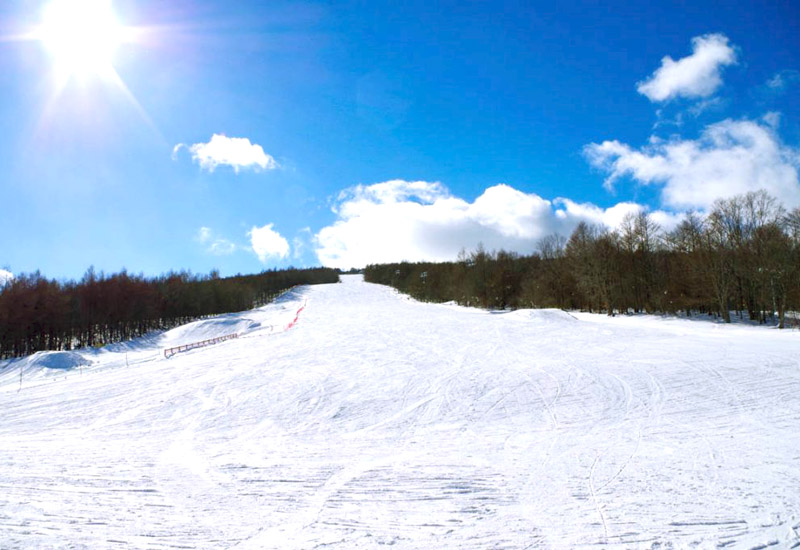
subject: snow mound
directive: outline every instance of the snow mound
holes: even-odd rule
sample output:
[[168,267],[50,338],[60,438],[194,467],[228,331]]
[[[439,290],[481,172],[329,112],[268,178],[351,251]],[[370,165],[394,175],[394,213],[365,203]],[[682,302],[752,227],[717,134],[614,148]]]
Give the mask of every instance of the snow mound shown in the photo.
[[28,368],[43,368],[65,370],[72,369],[81,366],[85,366],[91,363],[80,354],[72,351],[53,351],[49,352],[39,352],[31,356],[27,360],[27,364]]
[[562,310],[553,308],[554,309],[546,309],[518,310],[513,313],[513,317],[529,322],[542,325],[567,324],[572,324],[577,322],[576,318],[570,314]]
[[70,351],[44,351],[22,358],[0,361],[0,391],[12,389],[20,378],[21,375],[27,384],[44,381],[63,376],[68,372],[73,371],[79,367],[86,367],[91,365],[95,362],[88,359],[78,352]]
[[192,322],[168,331],[164,335],[164,345],[181,345],[225,336],[236,333],[240,334],[255,330],[260,327],[261,323],[249,318],[243,318],[232,315],[228,317],[220,317]]

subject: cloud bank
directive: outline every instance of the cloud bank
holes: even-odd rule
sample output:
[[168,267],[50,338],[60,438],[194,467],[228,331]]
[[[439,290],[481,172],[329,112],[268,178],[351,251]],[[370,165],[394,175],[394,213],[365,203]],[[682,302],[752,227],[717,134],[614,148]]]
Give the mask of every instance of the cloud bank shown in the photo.
[[637,91],[653,102],[663,102],[677,97],[698,98],[711,96],[722,85],[721,68],[737,63],[736,53],[727,37],[721,34],[710,34],[692,38],[693,54],[675,61],[669,56],[663,57],[661,65],[650,78],[637,84]]
[[0,269],[0,287],[6,286],[5,285],[5,284],[13,280],[15,276],[11,272],[4,269]]
[[637,149],[616,140],[590,144],[585,147],[584,153],[591,164],[609,174],[605,181],[606,187],[611,188],[616,180],[627,176],[644,185],[662,184],[662,203],[673,208],[708,208],[715,199],[763,189],[789,206],[800,205],[800,181],[797,176],[800,165],[800,150],[784,145],[775,132],[776,116],[770,113],[765,122],[727,119],[707,127],[697,140],[674,138],[667,140],[651,137],[649,144]]
[[[527,254],[533,252],[539,239],[554,232],[568,236],[580,220],[616,228],[626,213],[640,211],[643,207],[634,203],[621,203],[606,209],[561,198],[550,201],[532,193],[526,193],[504,184],[489,187],[472,202],[454,196],[439,182],[393,180],[372,185],[359,185],[346,190],[339,195],[334,211],[338,218],[333,224],[320,230],[315,237],[315,252],[323,265],[342,268],[359,267],[372,263],[384,263],[398,261],[441,261],[454,260],[462,249],[474,250],[480,242],[489,250],[500,249]],[[655,219],[673,225],[671,214],[660,211]]]
[[273,170],[280,167],[274,158],[265,152],[261,146],[250,142],[249,138],[232,138],[219,134],[214,134],[208,143],[198,143],[188,146],[182,143],[175,146],[173,150],[173,158],[181,149],[185,148],[191,153],[193,161],[199,164],[202,169],[212,172],[219,166],[231,166],[237,174],[241,169],[266,170]]
[[261,227],[254,226],[248,233],[251,241],[252,248],[262,263],[266,263],[270,258],[279,259],[285,259],[289,254],[289,246],[288,241],[273,229],[273,224],[270,223]]

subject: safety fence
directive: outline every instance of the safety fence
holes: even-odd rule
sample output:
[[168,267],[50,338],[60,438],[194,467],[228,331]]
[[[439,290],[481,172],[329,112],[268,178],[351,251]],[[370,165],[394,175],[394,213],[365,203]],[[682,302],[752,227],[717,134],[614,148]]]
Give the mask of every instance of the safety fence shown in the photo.
[[215,344],[221,342],[237,338],[240,336],[237,333],[227,335],[206,340],[183,345],[165,349],[164,354],[165,358],[169,358],[176,354],[193,349],[200,348]]
[[287,326],[285,330],[287,331],[290,329],[298,322],[300,313],[304,310],[305,307],[307,302],[303,302],[305,303],[298,309],[294,318]]

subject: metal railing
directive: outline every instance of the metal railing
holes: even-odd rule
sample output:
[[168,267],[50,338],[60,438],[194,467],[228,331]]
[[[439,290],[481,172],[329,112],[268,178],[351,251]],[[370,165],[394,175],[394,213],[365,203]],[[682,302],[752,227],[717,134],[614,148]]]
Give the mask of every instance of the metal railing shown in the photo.
[[239,337],[239,333],[231,334],[202,341],[178,346],[170,348],[166,348],[164,351],[165,358],[169,358],[178,353],[211,345],[224,341],[234,339]]

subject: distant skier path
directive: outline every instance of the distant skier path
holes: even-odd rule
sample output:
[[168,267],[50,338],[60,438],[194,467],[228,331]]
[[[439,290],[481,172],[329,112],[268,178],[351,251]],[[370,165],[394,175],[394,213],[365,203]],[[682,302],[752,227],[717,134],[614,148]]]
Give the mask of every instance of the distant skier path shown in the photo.
[[[280,303],[249,312],[193,323],[156,339],[130,344],[127,353],[143,362],[125,365],[124,348],[95,354],[86,370],[25,372],[31,381],[17,392],[18,374],[0,372],[0,548],[378,548],[540,548],[791,547],[800,541],[800,333],[655,318],[613,318],[548,310],[499,313],[415,302],[389,289],[349,276],[340,284],[303,287]],[[233,331],[247,336],[157,361],[160,349]],[[290,331],[276,333],[268,327],[288,325],[303,304],[302,315]]]

